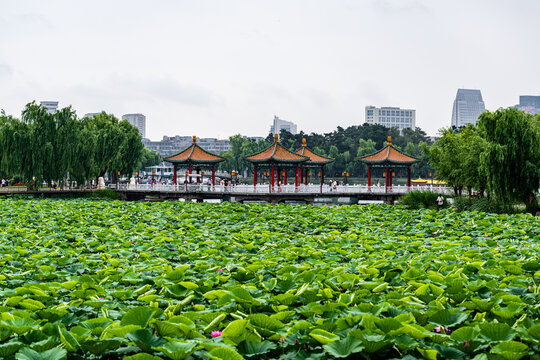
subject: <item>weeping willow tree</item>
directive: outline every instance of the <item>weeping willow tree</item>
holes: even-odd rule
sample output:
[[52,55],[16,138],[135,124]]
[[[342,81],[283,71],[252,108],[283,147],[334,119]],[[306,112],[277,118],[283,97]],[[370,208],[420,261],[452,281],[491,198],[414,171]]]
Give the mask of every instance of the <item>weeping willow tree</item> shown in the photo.
[[478,125],[483,137],[487,143],[486,147],[481,157],[480,162],[483,170],[487,176],[487,185],[494,197],[499,201],[509,203],[513,201],[521,201],[526,204],[528,211],[535,211],[539,208],[536,196],[539,187],[540,175],[540,130],[538,118],[534,118],[530,115],[516,109],[501,109],[494,112],[486,112],[481,115]]
[[143,146],[137,129],[126,121],[119,122],[113,115],[102,113],[91,118],[77,119],[75,112],[69,107],[60,110],[53,114],[48,113],[45,108],[32,101],[23,111],[21,120],[0,113],[0,176],[18,176],[31,187],[38,187],[44,182],[51,184],[52,182],[65,183],[68,178],[82,184],[91,179],[106,173],[115,174],[119,171],[123,174],[130,175],[136,167],[142,156]]

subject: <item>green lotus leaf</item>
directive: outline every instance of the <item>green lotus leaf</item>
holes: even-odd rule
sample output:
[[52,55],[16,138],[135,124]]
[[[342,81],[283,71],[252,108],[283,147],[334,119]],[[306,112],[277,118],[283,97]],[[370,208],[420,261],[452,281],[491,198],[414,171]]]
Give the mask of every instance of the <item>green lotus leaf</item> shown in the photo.
[[316,329],[311,332],[308,334],[320,343],[324,345],[338,340],[341,338],[339,336],[330,332],[320,329]]
[[41,341],[33,342],[30,346],[30,348],[38,352],[43,352],[49,350],[58,346],[61,344],[59,337],[53,336],[51,336]]
[[244,358],[237,352],[231,349],[223,347],[218,347],[220,348],[215,348],[206,354],[207,357],[214,360],[243,360]]
[[114,349],[118,349],[121,345],[127,342],[125,339],[119,338],[109,338],[107,339],[103,339],[99,340],[93,339],[86,339],[80,342],[81,347],[83,350],[95,355],[100,355],[105,353]]
[[104,339],[113,338],[117,337],[122,338],[127,335],[127,334],[137,330],[141,329],[141,326],[137,325],[128,325],[120,327],[120,323],[114,323],[116,324],[112,324],[104,330],[100,336],[100,339]]
[[281,321],[270,318],[268,315],[264,314],[253,314],[248,317],[249,322],[255,326],[273,331],[275,331],[284,327],[285,326]]
[[362,351],[364,347],[362,340],[351,336],[344,337],[346,338],[325,344],[323,347],[329,354],[337,358],[344,358],[348,357],[353,354]]
[[16,352],[24,346],[24,344],[20,342],[16,341],[8,343],[0,344],[0,357],[5,358],[7,358]]
[[63,360],[67,359],[67,350],[60,348],[55,348],[42,352],[38,352],[33,350],[29,348],[24,348],[15,354],[15,358],[18,360]]
[[268,352],[277,348],[277,345],[274,343],[266,340],[259,343],[256,342],[244,341],[239,344],[238,349],[244,356],[249,357],[253,357],[263,355],[268,353]]
[[229,291],[233,295],[237,302],[249,303],[250,304],[254,302],[254,299],[250,293],[245,289],[241,287],[237,287]]
[[492,348],[490,352],[496,354],[497,354],[507,360],[518,360],[527,355],[528,346],[522,343],[514,341],[503,341]]
[[540,342],[540,324],[537,324],[527,329],[527,333],[537,340],[539,340]]
[[453,340],[458,341],[471,341],[476,339],[480,332],[477,328],[466,326],[459,328],[452,332],[450,336]]
[[386,334],[387,334],[392,331],[395,331],[399,329],[403,326],[401,322],[393,318],[384,318],[382,319],[376,319],[374,322],[378,329],[382,331]]
[[150,329],[146,328],[147,329],[140,329],[130,333],[126,335],[126,338],[133,342],[141,349],[146,352],[150,352],[153,347],[159,347],[163,345],[168,341],[160,337],[155,336]]
[[147,327],[151,319],[155,316],[157,312],[155,308],[141,306],[135,308],[129,309],[126,313],[122,318],[120,325],[123,326],[131,325],[135,325],[139,326],[143,328]]
[[417,348],[418,352],[422,355],[424,359],[429,360],[437,360],[438,350],[428,349]]
[[457,310],[451,310],[443,309],[445,310],[440,310],[435,313],[429,317],[430,323],[443,326],[446,328],[454,327],[459,324],[463,322],[468,319],[468,314],[461,312]]
[[135,355],[130,356],[126,356],[121,360],[162,360],[162,358],[158,356],[151,355],[151,354],[144,353],[140,353]]
[[188,357],[197,350],[198,344],[195,342],[188,342],[170,341],[159,347],[154,347],[154,349],[163,352],[165,355],[174,360],[182,360]]
[[508,341],[513,339],[516,333],[511,327],[504,323],[484,323],[479,325],[480,327],[480,336],[489,341]]
[[59,336],[64,347],[66,349],[70,352],[75,352],[80,348],[80,344],[79,343],[73,335],[63,326],[58,326],[58,330]]
[[165,276],[165,278],[171,281],[176,282],[177,282],[183,279],[185,271],[191,267],[188,265],[184,265],[176,267],[173,271],[168,272]]

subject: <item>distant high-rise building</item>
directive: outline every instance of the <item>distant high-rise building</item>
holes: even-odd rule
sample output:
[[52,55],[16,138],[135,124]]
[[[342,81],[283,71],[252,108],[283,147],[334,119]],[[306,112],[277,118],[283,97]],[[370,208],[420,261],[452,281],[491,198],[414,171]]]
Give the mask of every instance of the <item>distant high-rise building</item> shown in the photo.
[[40,105],[46,108],[48,113],[52,114],[56,113],[58,106],[58,101],[42,101],[41,100]]
[[297,134],[297,126],[295,123],[288,121],[283,120],[276,116],[274,116],[273,123],[270,129],[270,133],[273,134],[280,134],[281,130],[285,130],[291,133],[292,134]]
[[[181,136],[177,135],[173,137],[166,136],[165,135],[161,141],[152,141],[148,139],[143,139],[143,144],[147,149],[152,150],[158,153],[162,156],[170,156],[175,154],[184,149],[192,144],[193,138],[192,136]],[[218,154],[231,150],[231,146],[228,139],[206,138],[197,138],[197,144],[205,150]]]
[[141,134],[142,138],[146,138],[146,118],[143,114],[137,113],[133,114],[126,114],[122,116],[122,120],[126,120],[132,125],[138,128],[140,134]]
[[515,106],[517,108],[527,113],[534,114],[540,114],[540,94],[539,96],[527,95],[521,95],[519,98],[519,104]]
[[87,113],[82,117],[85,118],[91,118],[95,116],[95,115],[99,115],[101,113]]
[[478,118],[485,110],[485,105],[480,90],[464,89],[458,89],[456,97],[453,104],[451,126],[460,127],[470,124],[476,124]]
[[412,109],[402,109],[398,107],[384,107],[378,108],[374,106],[365,106],[365,122],[369,124],[378,124],[390,128],[394,127],[399,129],[410,128],[414,130],[416,128],[415,124],[416,120],[416,110]]

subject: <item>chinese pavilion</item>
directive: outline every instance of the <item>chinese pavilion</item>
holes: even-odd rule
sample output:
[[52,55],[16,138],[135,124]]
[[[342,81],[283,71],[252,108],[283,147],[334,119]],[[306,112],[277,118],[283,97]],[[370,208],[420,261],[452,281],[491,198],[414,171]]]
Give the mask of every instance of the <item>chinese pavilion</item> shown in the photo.
[[[309,168],[317,168],[320,166],[321,185],[325,184],[324,183],[324,166],[336,160],[335,159],[322,156],[315,153],[307,147],[305,137],[302,140],[302,147],[295,153],[301,155],[308,157],[309,159],[307,162],[303,163],[300,169],[300,179],[305,179],[305,185],[308,185],[308,180]],[[305,170],[305,176],[304,173],[304,168]]]
[[385,176],[386,180],[385,187],[385,191],[387,191],[388,187],[392,187],[393,172],[395,168],[403,167],[407,167],[407,186],[411,187],[410,170],[410,166],[421,160],[405,154],[393,147],[391,143],[391,137],[388,135],[388,143],[386,147],[379,151],[361,158],[359,160],[367,164],[368,168],[368,188],[371,188],[371,167],[381,167],[385,168]]
[[[191,176],[194,166],[198,175],[201,167],[211,167],[212,171],[212,185],[215,186],[215,165],[220,162],[225,161],[225,158],[211,153],[201,148],[196,142],[196,136],[193,136],[193,141],[192,145],[175,155],[163,159],[173,164],[174,168],[173,183],[177,185],[177,168],[180,164],[188,167],[188,171],[185,176],[189,176],[189,183],[192,183],[192,176]],[[201,178],[197,175],[197,183],[201,183]]]
[[249,156],[245,156],[244,159],[254,164],[254,186],[257,186],[257,166],[265,166],[270,167],[271,185],[273,189],[275,182],[275,172],[277,169],[277,180],[278,184],[281,184],[281,177],[283,174],[283,184],[287,185],[287,172],[281,172],[282,168],[295,167],[296,174],[295,179],[295,184],[297,188],[299,184],[299,170],[298,165],[306,162],[310,159],[306,156],[305,156],[291,152],[282,146],[279,142],[278,134],[275,134],[274,138],[274,142],[272,145],[260,152]]

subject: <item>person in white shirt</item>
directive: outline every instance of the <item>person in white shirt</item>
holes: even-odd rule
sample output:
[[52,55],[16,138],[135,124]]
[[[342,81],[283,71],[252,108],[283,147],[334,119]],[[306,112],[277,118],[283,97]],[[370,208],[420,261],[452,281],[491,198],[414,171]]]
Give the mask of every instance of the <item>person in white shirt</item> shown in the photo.
[[437,199],[437,202],[439,210],[443,208],[444,202],[444,197],[441,195],[439,195]]

